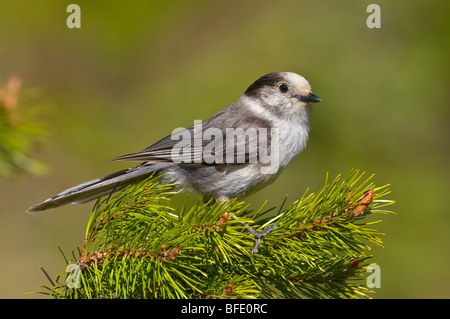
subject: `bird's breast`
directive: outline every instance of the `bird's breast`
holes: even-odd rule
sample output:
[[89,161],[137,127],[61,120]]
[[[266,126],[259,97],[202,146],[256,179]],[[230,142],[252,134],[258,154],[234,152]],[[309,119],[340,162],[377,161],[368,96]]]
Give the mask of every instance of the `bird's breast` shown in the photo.
[[306,122],[301,122],[293,121],[293,122],[282,125],[277,126],[278,134],[278,139],[272,140],[271,143],[273,144],[272,149],[278,149],[279,156],[280,168],[283,169],[296,157],[302,152],[306,145],[308,139],[309,131],[309,124]]

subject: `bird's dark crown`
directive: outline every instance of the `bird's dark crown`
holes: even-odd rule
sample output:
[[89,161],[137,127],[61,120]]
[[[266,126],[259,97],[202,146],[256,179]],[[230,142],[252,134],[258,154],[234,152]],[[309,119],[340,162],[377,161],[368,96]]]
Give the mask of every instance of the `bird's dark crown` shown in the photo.
[[261,88],[267,86],[274,86],[281,81],[285,80],[285,77],[279,72],[273,72],[275,73],[270,73],[265,75],[261,77],[248,87],[244,94],[248,96],[258,96]]

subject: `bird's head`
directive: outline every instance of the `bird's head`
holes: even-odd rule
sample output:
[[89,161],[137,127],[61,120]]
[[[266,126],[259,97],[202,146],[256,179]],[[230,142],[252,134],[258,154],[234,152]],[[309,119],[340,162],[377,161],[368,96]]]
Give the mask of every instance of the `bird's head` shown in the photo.
[[287,117],[299,112],[307,112],[311,103],[321,102],[320,98],[312,93],[311,87],[308,81],[303,77],[295,73],[289,72],[275,72],[263,76],[250,85],[244,94],[245,97],[260,105],[280,117]]

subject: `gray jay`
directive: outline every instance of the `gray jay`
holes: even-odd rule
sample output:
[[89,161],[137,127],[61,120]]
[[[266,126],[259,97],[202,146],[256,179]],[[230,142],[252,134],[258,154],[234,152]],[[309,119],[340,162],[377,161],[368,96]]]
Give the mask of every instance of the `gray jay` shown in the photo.
[[308,140],[310,103],[321,102],[320,98],[312,93],[310,85],[306,79],[297,74],[289,72],[277,72],[265,75],[254,82],[236,102],[229,105],[204,122],[198,121],[190,127],[176,131],[140,152],[117,157],[112,161],[137,161],[142,162],[136,166],[116,172],[105,177],[92,180],[66,190],[36,205],[29,208],[28,212],[36,212],[54,208],[70,203],[84,203],[143,180],[154,174],[161,175],[162,182],[174,184],[177,191],[192,191],[198,193],[206,200],[228,200],[232,198],[241,198],[262,188],[275,180],[284,169],[305,147]]

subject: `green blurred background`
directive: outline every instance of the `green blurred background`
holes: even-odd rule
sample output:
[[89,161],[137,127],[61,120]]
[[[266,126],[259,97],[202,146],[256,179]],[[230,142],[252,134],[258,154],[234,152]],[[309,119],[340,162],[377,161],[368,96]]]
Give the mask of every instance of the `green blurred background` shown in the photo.
[[[450,211],[447,201],[450,188],[449,151],[450,85],[450,1],[363,1],[287,1],[77,1],[81,8],[81,29],[67,29],[67,5],[75,1],[24,1],[0,0],[0,85],[4,85],[10,76],[17,75],[23,80],[23,88],[39,88],[44,102],[52,106],[48,123],[51,129],[48,143],[36,155],[48,165],[46,175],[26,175],[0,180],[0,298],[37,298],[43,296],[23,294],[48,283],[40,269],[41,264],[52,277],[64,269],[65,265],[58,246],[67,253],[81,245],[91,205],[64,207],[54,211],[31,215],[24,213],[28,207],[70,186],[126,167],[127,163],[105,163],[109,158],[143,149],[178,127],[192,126],[194,119],[206,119],[222,107],[236,100],[257,77],[273,71],[293,71],[305,76],[323,102],[314,106],[311,118],[312,130],[308,147],[274,184],[246,199],[255,209],[267,199],[270,206],[279,206],[287,193],[289,203],[309,188],[313,192],[323,185],[326,173],[346,175],[352,167],[375,175],[377,185],[392,184],[390,198],[398,202],[391,208],[398,214],[385,216],[377,226],[384,234],[385,248],[374,248],[374,260],[381,266],[381,288],[377,289],[374,298],[450,298]],[[366,7],[373,2],[381,6],[381,29],[368,29]]]

